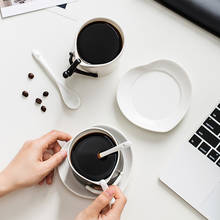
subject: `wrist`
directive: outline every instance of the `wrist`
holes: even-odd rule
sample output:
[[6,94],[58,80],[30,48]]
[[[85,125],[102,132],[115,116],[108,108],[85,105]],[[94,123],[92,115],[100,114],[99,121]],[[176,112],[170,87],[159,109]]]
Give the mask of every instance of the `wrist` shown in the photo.
[[15,190],[16,187],[14,186],[13,181],[10,180],[10,176],[8,174],[6,170],[5,170],[1,172],[0,173],[0,197],[5,195]]

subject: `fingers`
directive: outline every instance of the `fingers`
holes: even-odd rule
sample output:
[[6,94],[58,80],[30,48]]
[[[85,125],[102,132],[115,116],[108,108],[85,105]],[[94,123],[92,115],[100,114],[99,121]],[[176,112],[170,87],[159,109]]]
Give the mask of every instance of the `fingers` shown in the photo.
[[44,174],[48,174],[54,169],[66,158],[67,154],[68,153],[64,150],[61,150],[57,153],[56,153],[47,160],[43,162],[45,167],[46,167],[45,170],[46,173]]
[[122,192],[119,187],[115,186],[110,186],[110,188],[114,190],[115,194],[114,193],[115,202],[113,206],[112,207],[111,211],[118,215],[119,216],[120,216],[126,204],[127,200],[125,196]]
[[[53,159],[52,162],[46,163],[44,163],[47,168],[45,169],[44,167],[44,175],[47,175],[43,180],[39,182],[39,185],[42,185],[44,183],[44,179],[48,185],[52,184],[53,181],[54,171],[53,167],[59,165],[59,157],[61,161],[61,163],[63,159],[58,155],[57,154],[55,158],[51,158]],[[58,153],[61,149],[61,148],[57,141],[52,144],[51,144],[50,148],[54,151],[53,152],[45,151],[43,154],[43,161],[46,161],[50,159],[54,154]],[[64,154],[66,155],[65,151]],[[65,155],[64,158],[66,157]]]
[[114,195],[114,189],[108,188],[110,189],[108,189],[100,194],[86,210],[87,214],[90,216],[95,216],[99,215],[99,214],[109,203],[113,197]]
[[[45,161],[52,157],[52,154],[47,151],[43,153],[43,156],[42,160]],[[44,179],[39,182],[39,185],[43,185],[43,184],[46,179],[46,182],[49,182],[47,181],[51,182],[50,185],[52,182],[52,180],[51,178],[49,178],[50,174],[54,171],[52,171],[49,175],[44,178],[42,178]],[[50,181],[49,179],[50,179],[51,179]]]
[[101,211],[102,216],[103,215],[107,215],[107,214],[109,211],[111,207],[108,205]]
[[63,141],[68,141],[72,138],[71,137],[69,134],[59,131],[54,130],[50,132],[43,136],[39,139],[40,143],[40,147],[44,150],[48,148],[49,146],[50,145],[51,145],[58,140]]
[[[48,185],[52,184],[53,181],[54,171],[53,169],[45,178],[46,182]],[[43,155],[43,160],[45,161],[51,158],[52,156],[53,155],[48,152],[45,152]]]
[[53,181],[54,171],[53,169],[48,175],[46,178],[46,183],[49,185],[51,185]]
[[61,149],[60,144],[59,146],[58,142],[55,142],[52,147],[54,153],[56,153],[60,151]]
[[38,183],[39,185],[43,185],[45,178]]
[[[48,185],[52,184],[54,175],[54,169],[46,178],[46,182]],[[53,148],[53,153],[55,154],[59,152],[61,149],[61,148],[57,141],[53,144],[52,150]]]

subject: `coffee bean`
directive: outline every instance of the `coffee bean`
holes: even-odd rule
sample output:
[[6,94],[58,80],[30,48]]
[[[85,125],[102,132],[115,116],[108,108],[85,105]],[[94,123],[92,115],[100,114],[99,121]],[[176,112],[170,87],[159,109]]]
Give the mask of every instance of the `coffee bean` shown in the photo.
[[46,112],[46,107],[45,106],[41,106],[41,110],[44,112]]
[[42,102],[43,101],[39,98],[36,98],[35,102],[38,104],[41,104]]
[[33,79],[34,78],[34,74],[33,73],[29,73],[28,75],[29,79]]
[[29,95],[27,91],[23,91],[22,94],[24,97],[28,97],[28,95]]
[[44,97],[46,97],[50,94],[49,93],[48,91],[44,91],[43,94]]

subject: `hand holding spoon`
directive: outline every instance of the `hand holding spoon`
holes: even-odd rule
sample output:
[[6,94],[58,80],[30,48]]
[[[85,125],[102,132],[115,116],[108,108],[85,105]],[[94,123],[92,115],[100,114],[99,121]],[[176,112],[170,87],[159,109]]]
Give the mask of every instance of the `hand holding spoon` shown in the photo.
[[39,51],[35,50],[33,50],[32,53],[33,56],[43,68],[47,74],[57,87],[59,91],[63,101],[68,108],[73,109],[78,109],[80,105],[80,99],[79,95],[75,92],[67,88],[63,83],[63,82],[58,79],[57,78],[49,66],[46,61],[40,53]]
[[[100,182],[100,186],[101,186],[103,191],[105,191],[109,188],[108,185],[105,180],[101,180]],[[111,208],[111,204],[112,206],[115,202],[115,198],[112,198],[112,199],[109,204]]]

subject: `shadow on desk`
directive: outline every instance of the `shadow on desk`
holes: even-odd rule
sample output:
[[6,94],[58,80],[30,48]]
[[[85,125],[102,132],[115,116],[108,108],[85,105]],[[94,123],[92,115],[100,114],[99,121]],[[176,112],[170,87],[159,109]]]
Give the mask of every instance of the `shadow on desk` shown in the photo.
[[56,220],[74,220],[74,219],[79,213],[81,211],[87,207],[92,201],[93,200],[89,200],[81,198],[77,196],[72,193],[67,189],[65,187],[61,181],[57,173],[56,174],[57,182],[56,186],[56,190],[58,194],[59,198],[58,199],[58,206],[57,211]]
[[54,182],[50,187],[45,184],[41,186],[36,186],[17,191],[5,196],[0,199],[0,220],[25,220],[29,219],[34,220],[44,220],[48,219],[59,220],[74,220],[75,216],[83,209],[87,207],[91,202],[91,200],[82,199],[76,196],[67,190],[64,186],[59,178],[57,172],[54,179]]

